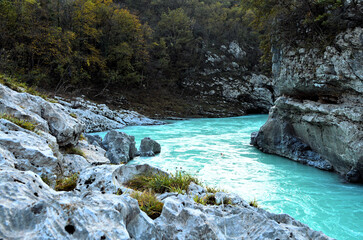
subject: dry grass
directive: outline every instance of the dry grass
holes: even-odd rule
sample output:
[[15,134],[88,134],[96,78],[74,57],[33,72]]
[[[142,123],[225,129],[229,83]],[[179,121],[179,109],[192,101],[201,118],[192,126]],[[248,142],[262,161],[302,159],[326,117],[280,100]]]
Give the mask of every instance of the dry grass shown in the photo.
[[130,195],[131,197],[136,199],[137,200],[141,210],[145,212],[150,218],[155,219],[160,216],[163,208],[163,203],[158,200],[153,192],[149,191],[145,191],[141,193],[135,192]]
[[5,119],[25,129],[35,132],[35,129],[37,126],[34,122],[23,120],[20,119],[11,115],[7,114],[1,114],[1,118],[4,119]]

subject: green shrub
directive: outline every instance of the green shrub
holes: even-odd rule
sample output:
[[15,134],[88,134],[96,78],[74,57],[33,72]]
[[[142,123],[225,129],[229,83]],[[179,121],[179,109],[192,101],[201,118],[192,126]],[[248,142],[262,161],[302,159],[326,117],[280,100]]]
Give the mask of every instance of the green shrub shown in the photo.
[[145,191],[141,193],[135,192],[130,195],[131,197],[136,199],[137,200],[141,210],[145,212],[150,218],[155,219],[160,216],[162,211],[163,205],[163,203],[158,200],[155,195],[155,194],[150,191],[149,192]]
[[126,183],[126,186],[139,191],[151,190],[156,193],[175,192],[182,193],[187,191],[189,186],[191,182],[199,184],[199,180],[191,175],[181,171],[176,171],[176,173],[168,175],[163,173],[154,174],[150,173],[137,175],[132,179]]
[[1,118],[4,119],[5,119],[25,129],[35,132],[35,128],[38,126],[33,122],[24,120],[22,120],[14,116],[7,114],[1,114]]
[[77,184],[78,176],[79,178],[79,173],[74,173],[74,174],[68,177],[64,178],[57,179],[56,182],[55,190],[58,191],[71,191],[75,189]]

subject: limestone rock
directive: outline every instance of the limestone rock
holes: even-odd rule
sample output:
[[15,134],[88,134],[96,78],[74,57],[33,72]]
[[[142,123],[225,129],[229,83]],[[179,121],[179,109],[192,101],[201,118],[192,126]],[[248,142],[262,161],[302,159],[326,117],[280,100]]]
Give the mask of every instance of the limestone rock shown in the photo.
[[61,105],[55,103],[51,103],[37,96],[26,93],[19,93],[1,84],[0,85],[0,110],[1,112],[13,115],[18,118],[35,122],[37,125],[38,129],[50,133],[55,136],[59,145],[64,146],[70,144],[76,144],[80,135],[84,129],[84,125],[80,122],[73,118],[67,113],[66,113]]
[[119,164],[120,163],[126,163],[132,159],[136,156],[137,150],[135,146],[135,138],[132,136],[130,136],[125,133],[112,130],[112,131],[108,132],[106,136],[104,138],[102,143],[106,150],[106,155],[108,159],[110,159],[111,163]]
[[363,165],[363,120],[362,116],[363,108],[363,44],[362,40],[363,28],[358,27],[336,35],[335,43],[327,47],[323,53],[316,49],[295,49],[287,46],[279,50],[277,48],[273,49],[273,72],[275,76],[275,83],[277,94],[283,95],[275,102],[275,106],[271,109],[268,120],[258,133],[253,135],[250,142],[265,152],[276,154],[326,170],[333,170],[345,176],[348,181],[362,181]]
[[141,142],[139,150],[140,156],[155,156],[155,154],[157,154],[161,152],[161,147],[159,143],[154,140],[150,139],[152,138],[145,137],[145,138],[141,140]]
[[23,172],[16,170],[1,170],[0,175],[0,238],[9,239],[17,239],[20,237],[26,239],[116,239],[130,239],[131,237],[127,231],[127,227],[132,220],[138,217],[140,211],[136,200],[126,196],[118,196],[111,194],[97,194],[88,192],[86,195],[77,195],[71,192],[56,192],[43,183],[38,175],[31,172]]
[[27,130],[21,128],[7,120],[1,119],[0,122],[0,146],[12,154],[13,155],[5,154],[5,158],[9,160],[9,156],[15,156],[14,160],[10,161],[7,165],[14,165],[17,169],[26,170],[30,170],[36,173],[50,175],[61,172],[61,161],[57,158],[55,153],[51,147],[49,140]]
[[97,104],[93,102],[84,100],[83,98],[78,98],[70,103],[61,98],[57,97],[58,101],[62,104],[67,112],[71,113],[76,115],[78,119],[84,123],[86,127],[86,132],[97,132],[110,130],[115,129],[120,129],[128,125],[156,125],[165,124],[164,122],[156,120],[150,119],[138,113],[133,111],[123,110],[111,110],[107,105],[103,104]]
[[62,165],[64,166],[63,171],[63,175],[68,176],[81,171],[91,166],[91,164],[82,156],[74,154],[65,154],[63,158],[63,163]]
[[154,174],[169,174],[157,168],[151,166],[147,164],[142,164],[144,165],[123,165],[119,167],[114,171],[112,176],[114,180],[113,180],[118,187],[120,187],[130,180],[135,176],[141,174],[149,173]]
[[98,145],[89,144],[87,141],[83,140],[78,142],[77,147],[85,154],[86,160],[90,163],[94,165],[108,164],[111,163],[109,159],[106,157],[106,151],[101,147],[97,144]]
[[85,168],[80,172],[79,177],[75,191],[82,193],[89,192],[96,192],[104,194],[106,193],[111,194],[116,193],[117,189],[113,182],[112,177],[113,172],[120,166],[114,165],[102,165],[100,166],[96,166]]

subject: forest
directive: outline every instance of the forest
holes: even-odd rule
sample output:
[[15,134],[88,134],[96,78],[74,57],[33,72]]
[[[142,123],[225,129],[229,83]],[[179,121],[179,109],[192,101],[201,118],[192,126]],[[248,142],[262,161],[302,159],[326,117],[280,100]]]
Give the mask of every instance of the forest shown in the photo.
[[257,72],[269,74],[271,62],[270,50],[273,44],[281,43],[320,42],[324,44],[330,42],[329,33],[335,33],[362,23],[362,19],[349,19],[344,13],[344,0],[306,0],[302,1],[284,0],[164,0],[0,0],[0,73],[13,76],[30,85],[53,91],[57,93],[79,88],[110,89],[114,91],[121,89],[176,88],[181,79],[193,75],[202,69],[209,51],[217,51],[222,46],[236,40],[248,55],[240,64],[246,67],[246,73]]

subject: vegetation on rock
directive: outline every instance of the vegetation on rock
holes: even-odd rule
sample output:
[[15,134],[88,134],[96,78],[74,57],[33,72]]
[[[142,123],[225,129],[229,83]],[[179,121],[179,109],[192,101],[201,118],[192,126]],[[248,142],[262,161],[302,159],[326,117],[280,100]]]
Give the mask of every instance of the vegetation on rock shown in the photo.
[[198,184],[200,181],[196,178],[189,174],[181,171],[176,171],[176,174],[169,174],[162,173],[154,174],[150,173],[138,175],[136,176],[125,184],[126,186],[135,190],[142,191],[150,190],[156,193],[175,192],[182,193],[187,191],[190,184],[193,182]]
[[158,200],[153,192],[149,191],[145,191],[141,193],[139,192],[133,192],[130,196],[138,201],[139,206],[141,210],[145,212],[150,218],[155,219],[161,215],[162,209],[164,204]]
[[74,173],[74,174],[68,177],[61,178],[56,180],[55,190],[58,191],[71,191],[75,189],[77,185],[77,181],[79,176],[79,173]]
[[257,208],[259,208],[259,205],[256,199],[252,200],[249,202],[250,207],[251,206]]
[[37,127],[36,123],[29,121],[20,119],[16,117],[9,114],[2,114],[1,113],[0,118],[3,119],[7,120],[23,128],[34,132],[35,130],[36,132],[36,127]]
[[68,146],[64,148],[66,154],[72,154],[79,155],[85,158],[86,158],[86,156],[84,152],[80,149],[77,147],[72,146]]

